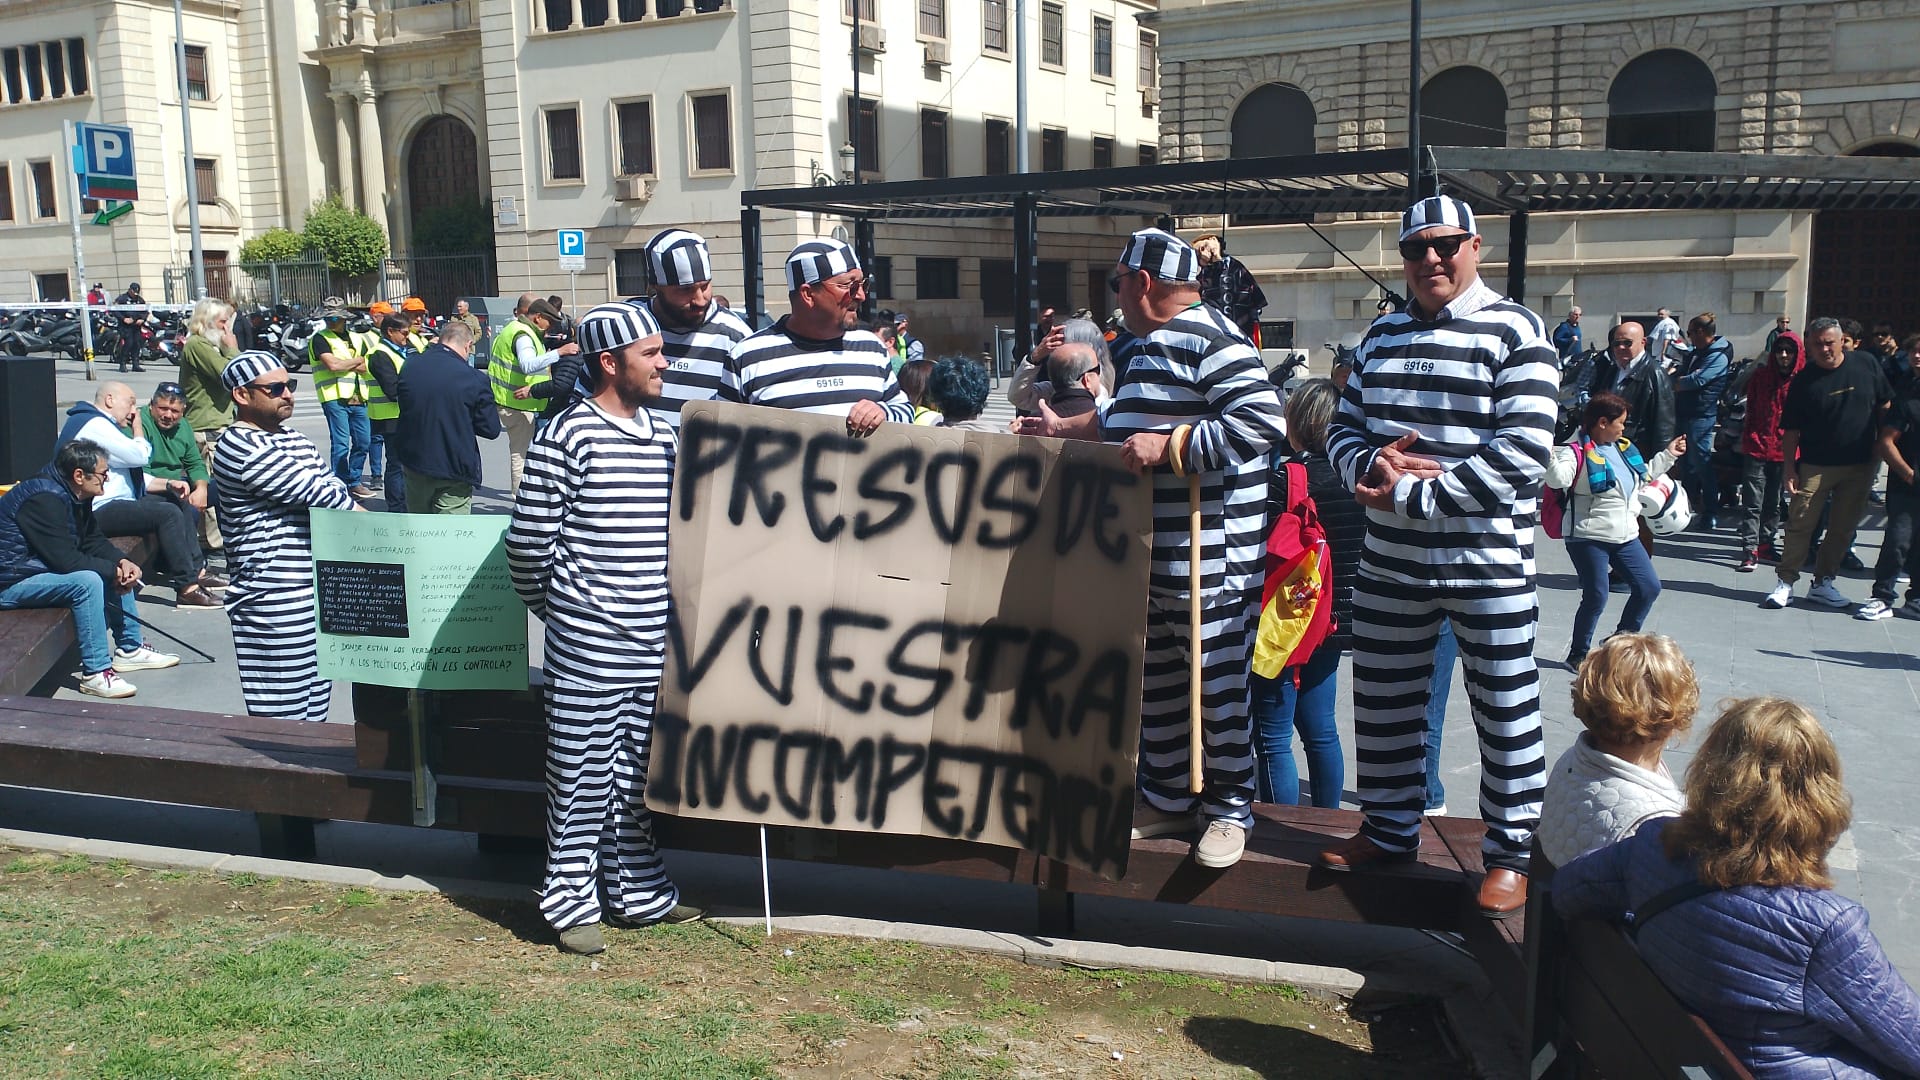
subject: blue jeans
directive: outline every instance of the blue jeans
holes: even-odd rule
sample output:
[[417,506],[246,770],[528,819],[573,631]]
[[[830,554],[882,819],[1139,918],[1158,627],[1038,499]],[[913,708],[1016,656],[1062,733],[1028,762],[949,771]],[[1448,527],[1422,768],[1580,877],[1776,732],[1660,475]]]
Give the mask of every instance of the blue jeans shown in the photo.
[[1434,652],[1434,670],[1429,682],[1427,707],[1425,716],[1427,732],[1426,747],[1427,792],[1425,809],[1436,809],[1445,803],[1445,790],[1441,779],[1440,756],[1445,717],[1459,649],[1449,620],[1442,618]]
[[1688,439],[1688,446],[1683,461],[1683,477],[1694,490],[1689,493],[1698,499],[1692,506],[1695,515],[1705,518],[1705,524],[1711,525],[1716,518],[1718,507],[1717,478],[1712,464],[1713,434],[1717,418],[1714,413],[1681,421],[1679,426]]
[[324,401],[321,407],[328,424],[330,443],[330,465],[335,476],[350,487],[357,486],[363,482],[365,466],[371,443],[371,429],[364,404],[351,405],[338,401]]
[[384,476],[385,472],[386,452],[386,437],[384,433],[370,432],[370,436],[366,464],[369,473],[373,476]]
[[116,593],[111,604],[106,602],[107,586],[99,574],[89,570],[66,574],[38,573],[0,591],[0,611],[21,608],[70,608],[73,613],[83,674],[92,675],[112,667],[111,642],[125,652],[139,648],[143,641],[138,623],[127,617],[136,610],[137,592]]
[[384,481],[384,497],[386,501],[386,509],[391,512],[407,512],[406,482],[403,468],[399,462],[396,455],[388,454],[385,464]]
[[1252,675],[1250,708],[1261,766],[1256,778],[1260,800],[1282,805],[1298,804],[1299,778],[1292,749],[1292,736],[1297,729],[1306,755],[1311,803],[1316,807],[1339,808],[1344,786],[1344,761],[1335,718],[1338,670],[1342,649],[1322,643],[1303,664],[1285,669],[1274,680]]
[[1617,544],[1568,538],[1566,547],[1580,581],[1582,597],[1575,616],[1572,642],[1569,652],[1570,660],[1582,656],[1589,650],[1595,630],[1607,603],[1609,566],[1619,570],[1629,583],[1630,593],[1616,631],[1622,633],[1638,631],[1662,589],[1661,583],[1648,555],[1636,538]]

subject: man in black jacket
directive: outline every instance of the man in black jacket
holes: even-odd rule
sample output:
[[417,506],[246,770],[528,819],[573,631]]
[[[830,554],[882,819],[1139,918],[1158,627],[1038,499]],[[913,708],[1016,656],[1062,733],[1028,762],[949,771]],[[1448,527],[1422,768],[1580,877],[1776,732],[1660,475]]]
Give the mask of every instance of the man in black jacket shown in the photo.
[[1614,326],[1609,333],[1607,354],[1613,363],[1596,365],[1592,384],[1587,388],[1589,395],[1608,391],[1626,400],[1629,408],[1624,434],[1648,461],[1671,442],[1676,430],[1675,404],[1671,382],[1661,365],[1648,361],[1645,329],[1640,323],[1629,321]]
[[75,439],[62,446],[47,470],[15,486],[0,502],[0,609],[65,607],[72,609],[82,666],[80,692],[106,698],[131,697],[137,689],[120,677],[118,672],[176,666],[180,658],[146,648],[133,615],[142,571],[107,539],[93,519],[90,502],[101,493],[109,474],[105,450],[91,440]]
[[469,514],[473,488],[481,483],[482,471],[477,438],[497,438],[503,431],[488,376],[472,367],[467,359],[473,347],[472,328],[454,320],[442,326],[437,343],[405,363],[396,376],[399,411],[394,449],[404,469],[407,511],[420,514]]

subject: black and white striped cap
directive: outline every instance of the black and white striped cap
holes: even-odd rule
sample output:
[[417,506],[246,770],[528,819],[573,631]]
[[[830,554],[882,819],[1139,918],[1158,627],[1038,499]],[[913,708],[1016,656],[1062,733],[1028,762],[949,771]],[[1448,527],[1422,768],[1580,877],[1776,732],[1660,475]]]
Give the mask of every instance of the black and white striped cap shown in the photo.
[[1198,281],[1199,261],[1194,249],[1176,236],[1159,229],[1143,229],[1132,234],[1119,261],[1124,265],[1137,270],[1144,270],[1158,280],[1187,283]]
[[231,391],[250,383],[263,374],[284,367],[283,361],[273,353],[256,350],[251,350],[240,353],[227,363],[222,372],[221,379],[227,390]]
[[681,229],[669,229],[657,234],[644,247],[651,282],[656,285],[685,286],[711,280],[713,276],[710,253],[703,238],[692,232]]
[[861,268],[855,250],[844,242],[829,238],[822,238],[801,243],[793,249],[786,261],[786,274],[790,291],[798,290],[803,284],[814,284]]
[[1463,201],[1447,196],[1432,196],[1415,203],[1404,212],[1399,239],[1404,240],[1424,229],[1436,227],[1458,228],[1469,234],[1477,234],[1473,212]]
[[616,351],[632,343],[661,333],[660,327],[650,312],[642,305],[616,300],[596,306],[582,315],[576,326],[576,340],[588,358],[597,357],[601,352]]

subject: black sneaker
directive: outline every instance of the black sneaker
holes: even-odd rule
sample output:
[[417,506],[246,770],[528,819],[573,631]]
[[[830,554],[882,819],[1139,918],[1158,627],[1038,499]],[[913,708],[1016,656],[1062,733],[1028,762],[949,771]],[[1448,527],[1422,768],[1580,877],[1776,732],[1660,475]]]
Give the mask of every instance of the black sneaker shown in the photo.
[[1860,557],[1850,549],[1843,560],[1843,568],[1848,571],[1861,572],[1867,569],[1866,565]]

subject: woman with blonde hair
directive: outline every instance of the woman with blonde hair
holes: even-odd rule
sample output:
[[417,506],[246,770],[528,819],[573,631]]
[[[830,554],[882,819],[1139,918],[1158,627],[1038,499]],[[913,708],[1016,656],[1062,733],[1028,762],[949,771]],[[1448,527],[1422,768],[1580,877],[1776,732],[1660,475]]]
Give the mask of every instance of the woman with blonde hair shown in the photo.
[[1630,838],[1572,861],[1552,881],[1556,908],[1563,917],[1625,919],[1647,964],[1682,1004],[1701,1015],[1758,1080],[1811,1077],[1859,1079],[1920,1074],[1920,998],[1892,965],[1869,927],[1865,907],[1834,892],[1826,856],[1851,819],[1835,743],[1814,717],[1799,704],[1774,697],[1734,701],[1711,728],[1685,778],[1686,808],[1678,818],[1651,821]]

